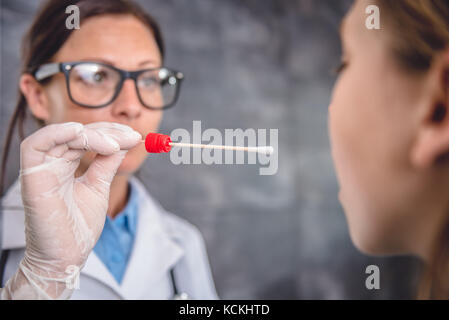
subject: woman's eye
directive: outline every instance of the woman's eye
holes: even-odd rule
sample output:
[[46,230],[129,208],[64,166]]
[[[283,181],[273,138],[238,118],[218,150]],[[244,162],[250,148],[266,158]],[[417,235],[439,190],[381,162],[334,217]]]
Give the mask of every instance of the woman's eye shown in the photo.
[[94,82],[98,83],[101,82],[107,78],[107,76],[105,72],[96,72],[93,76],[93,78]]
[[108,76],[106,72],[102,71],[103,72],[95,72],[93,73],[89,72],[81,73],[81,71],[78,75],[77,80],[83,82],[87,85],[97,85],[102,84],[106,81],[107,81]]
[[154,86],[158,82],[156,78],[152,77],[147,77],[143,78],[139,81],[141,86],[146,87],[150,87]]

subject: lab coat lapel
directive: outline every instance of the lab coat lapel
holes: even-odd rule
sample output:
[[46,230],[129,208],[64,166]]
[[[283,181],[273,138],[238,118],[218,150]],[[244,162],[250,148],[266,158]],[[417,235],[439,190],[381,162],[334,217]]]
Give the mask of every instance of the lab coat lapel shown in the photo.
[[[81,274],[86,275],[97,280],[102,283],[106,285],[116,292],[120,296],[124,299],[126,298],[122,293],[122,291],[119,285],[115,279],[106,267],[95,253],[96,252],[92,251],[89,256],[87,260],[83,269],[81,269]],[[80,287],[82,288],[82,283],[80,283]]]
[[2,249],[15,249],[24,248],[26,243],[25,240],[24,223],[25,219],[23,206],[21,196],[20,185],[19,180],[16,180],[8,190],[1,202],[2,220]]
[[159,280],[168,276],[170,270],[183,255],[183,250],[173,239],[164,227],[161,214],[163,209],[150,197],[143,185],[135,178],[131,178],[130,182],[137,188],[139,199],[139,207],[136,237],[134,241],[134,245],[122,283],[121,288],[123,295],[128,299],[142,299],[146,297],[148,290],[158,290],[152,283]]

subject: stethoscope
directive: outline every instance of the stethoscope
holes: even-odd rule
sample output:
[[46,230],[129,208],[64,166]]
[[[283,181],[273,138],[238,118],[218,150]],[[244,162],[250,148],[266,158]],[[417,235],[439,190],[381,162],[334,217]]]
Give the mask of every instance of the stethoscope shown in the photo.
[[170,275],[173,293],[173,297],[172,300],[188,300],[189,298],[188,294],[185,292],[181,292],[179,291],[177,286],[176,279],[174,272],[174,266],[171,270],[170,268]]
[[6,264],[9,253],[10,250],[3,250],[1,251],[0,260],[0,285],[3,289],[4,285],[4,274],[6,266]]
[[[174,266],[170,271],[170,277],[172,288],[173,293],[172,300],[187,300],[189,299],[189,295],[185,292],[181,291],[179,291],[174,271]],[[0,262],[0,284],[2,288],[3,286],[4,274],[8,257],[10,250],[6,249],[1,251]]]

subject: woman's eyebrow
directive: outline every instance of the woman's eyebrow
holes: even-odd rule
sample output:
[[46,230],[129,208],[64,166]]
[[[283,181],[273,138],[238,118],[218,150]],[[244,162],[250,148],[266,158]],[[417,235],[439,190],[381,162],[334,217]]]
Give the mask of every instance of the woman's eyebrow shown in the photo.
[[154,60],[146,60],[141,62],[137,65],[140,67],[148,64],[156,65],[159,63]]
[[79,61],[94,62],[98,62],[107,64],[111,65],[115,65],[114,64],[113,62],[103,58],[93,57],[91,58],[85,58],[79,59]]
[[[108,64],[114,66],[115,66],[115,63],[112,61],[107,59],[101,58],[95,57],[97,58],[86,58],[80,59],[80,61],[84,61],[97,62]],[[145,60],[141,62],[136,66],[141,67],[149,64],[158,65],[158,62],[154,60],[152,60],[148,59],[150,60]]]

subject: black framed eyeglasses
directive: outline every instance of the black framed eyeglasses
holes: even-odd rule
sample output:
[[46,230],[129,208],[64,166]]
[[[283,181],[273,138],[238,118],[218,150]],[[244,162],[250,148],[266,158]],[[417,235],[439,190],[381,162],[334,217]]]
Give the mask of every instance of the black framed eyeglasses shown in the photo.
[[150,109],[159,110],[168,108],[174,105],[178,98],[181,84],[184,77],[181,72],[169,69],[165,67],[156,68],[133,71],[126,71],[105,63],[85,61],[79,61],[76,62],[48,63],[40,66],[32,73],[37,81],[42,81],[60,72],[64,73],[69,97],[73,102],[81,106],[89,108],[99,108],[107,106],[115,100],[119,94],[125,80],[130,79],[134,80],[136,90],[138,98],[142,105]]

